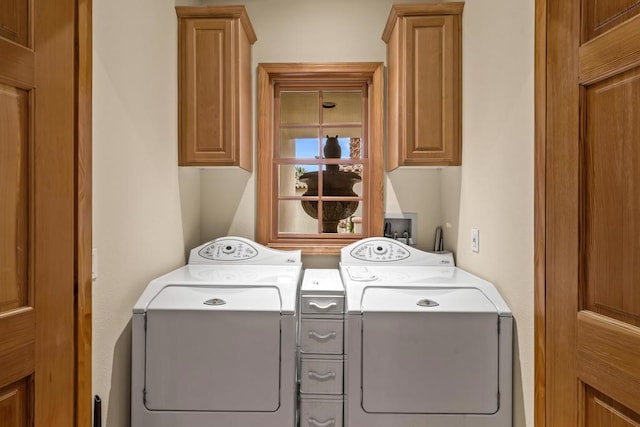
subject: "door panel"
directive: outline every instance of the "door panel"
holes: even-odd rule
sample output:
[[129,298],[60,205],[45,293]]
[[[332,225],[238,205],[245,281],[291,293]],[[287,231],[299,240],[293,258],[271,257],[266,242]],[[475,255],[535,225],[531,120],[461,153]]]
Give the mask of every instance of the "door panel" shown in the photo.
[[587,388],[585,398],[586,423],[585,427],[640,427],[640,416],[598,392],[588,387]]
[[[577,282],[562,285],[576,289],[580,307],[574,319],[577,330],[576,354],[577,358],[576,377],[580,380],[582,395],[587,397],[587,406],[576,404],[579,419],[583,419],[586,425],[614,426],[625,425],[626,421],[614,415],[613,407],[622,405],[640,414],[640,359],[637,352],[640,346],[640,290],[637,285],[640,278],[640,242],[637,237],[640,233],[640,143],[640,41],[636,34],[631,37],[640,22],[640,16],[627,20],[632,14],[630,9],[635,1],[618,0],[607,2],[588,2],[593,11],[605,22],[609,32],[584,44],[582,49],[573,49],[579,61],[578,71],[590,70],[588,81],[583,73],[575,90],[579,93],[579,120],[575,125],[580,130],[578,139],[581,155],[567,161],[578,170],[580,178],[577,191],[580,195],[577,217],[566,219],[579,224],[579,278]],[[589,411],[589,396],[593,393],[600,393],[610,399],[609,411],[599,404],[597,411]],[[582,14],[582,27],[587,28],[590,14]]]
[[584,233],[585,249],[585,308],[605,315],[640,326],[640,271],[637,267],[640,263],[640,239],[628,237],[640,235],[640,180],[640,126],[635,124],[640,122],[640,67],[590,86],[586,88],[585,153],[584,159],[585,223]]
[[30,179],[34,106],[32,102],[35,85],[35,53],[31,50],[18,44],[28,45],[29,2],[25,0],[2,1],[0,8],[0,211],[0,419],[3,425],[20,427],[32,424],[33,378],[36,362],[36,331],[33,289],[30,284],[31,252],[30,238],[32,226],[30,209],[33,198],[32,183]]
[[23,90],[0,84],[0,119],[3,124],[0,134],[0,201],[0,237],[0,251],[3,255],[0,259],[0,312],[23,306],[27,303],[28,203],[28,176],[27,171],[28,143],[28,92]]
[[30,414],[31,406],[31,400],[30,383],[29,379],[25,379],[0,389],[0,419],[2,422],[2,426],[13,427],[26,427],[31,425],[31,418]]
[[613,320],[604,316],[584,311],[578,314],[578,328],[577,351],[578,365],[577,374],[581,381],[602,392],[635,411],[640,413],[640,363],[638,359],[638,349],[640,349],[640,329],[619,321]]
[[583,32],[584,36],[582,40],[587,41],[603,33],[609,29],[634,16],[640,12],[640,0],[584,0],[583,5],[584,11]]
[[74,425],[75,387],[74,353],[75,261],[75,81],[75,0],[2,0],[0,7],[0,426],[69,427]]
[[537,164],[537,173],[544,173],[544,203],[538,205],[536,215],[544,216],[545,243],[537,248],[544,252],[545,344],[545,424],[550,427],[625,427],[638,425],[640,406],[640,277],[640,105],[640,23],[638,0],[540,0],[537,10],[545,14],[543,27],[545,31],[544,61],[545,109],[544,161]]
[[29,45],[30,26],[29,25],[30,2],[25,0],[3,0],[0,3],[0,37],[2,37],[25,46]]
[[0,387],[14,382],[29,375],[34,371],[35,361],[35,317],[33,308],[25,308],[0,314],[0,337],[2,337],[2,341],[0,341],[0,366],[3,368],[0,371]]
[[640,15],[622,23],[613,30],[579,46],[579,74],[581,83],[587,85],[637,67],[640,60],[640,41],[638,35],[640,31]]

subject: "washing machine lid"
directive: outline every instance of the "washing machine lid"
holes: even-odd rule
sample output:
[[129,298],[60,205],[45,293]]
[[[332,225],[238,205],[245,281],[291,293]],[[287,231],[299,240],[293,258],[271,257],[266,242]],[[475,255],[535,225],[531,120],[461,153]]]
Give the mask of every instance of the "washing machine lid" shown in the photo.
[[281,311],[281,301],[279,291],[277,287],[262,286],[258,287],[246,286],[176,286],[165,286],[149,304],[147,310],[205,310],[228,311]]
[[145,346],[145,406],[150,410],[164,411],[241,412],[274,412],[280,407],[280,362],[281,358],[280,301],[277,289],[269,287],[203,287],[169,286],[164,288],[150,304],[146,313]]
[[368,288],[364,291],[362,305],[362,407],[368,413],[479,414],[493,414],[498,410],[499,400],[498,377],[499,319],[497,310],[484,294],[477,289],[387,288]]

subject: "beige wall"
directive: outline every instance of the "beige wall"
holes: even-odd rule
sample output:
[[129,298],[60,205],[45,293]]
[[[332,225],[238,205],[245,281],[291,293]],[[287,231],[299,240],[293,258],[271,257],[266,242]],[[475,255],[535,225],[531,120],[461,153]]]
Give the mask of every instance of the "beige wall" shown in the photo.
[[[459,231],[457,250],[458,265],[495,283],[513,311],[516,324],[514,363],[514,426],[533,426],[533,371],[534,367],[533,328],[533,72],[534,2],[521,0],[475,0],[466,2],[464,14],[463,131],[463,164],[461,177]],[[470,251],[471,227],[480,229],[480,253]]]
[[[129,425],[131,308],[143,289],[152,278],[184,263],[183,221],[181,217],[181,190],[189,184],[188,173],[183,177],[185,184],[179,186],[176,143],[177,127],[177,96],[176,23],[173,0],[110,0],[94,2],[94,27],[93,143],[94,215],[93,246],[98,249],[99,276],[93,287],[93,390],[103,398],[103,425],[109,427],[125,427]],[[193,211],[199,217],[199,199],[192,196],[182,211],[193,223]],[[193,233],[199,233],[199,222],[197,229],[186,223],[187,237],[194,241]]]
[[[102,396],[107,427],[129,426],[130,308],[150,279],[184,262],[184,251],[202,241],[229,234],[254,238],[255,225],[255,175],[235,168],[197,169],[176,167],[176,22],[173,0],[110,1],[94,2],[94,246],[99,249],[100,276],[94,285],[94,391]],[[457,250],[457,264],[497,284],[513,310],[517,326],[515,353],[515,427],[533,426],[533,110],[533,2],[522,0],[467,0],[464,14],[463,167],[444,169],[401,169],[387,175],[385,182],[385,210],[418,212],[419,248],[431,246],[435,225],[451,225],[445,229],[445,247]],[[177,4],[245,4],[259,39],[253,49],[254,70],[258,62],[385,61],[385,46],[380,37],[393,0],[247,0],[243,2],[178,0]],[[305,267],[336,267],[336,257],[304,257]],[[470,228],[480,228],[480,254],[470,252]]]

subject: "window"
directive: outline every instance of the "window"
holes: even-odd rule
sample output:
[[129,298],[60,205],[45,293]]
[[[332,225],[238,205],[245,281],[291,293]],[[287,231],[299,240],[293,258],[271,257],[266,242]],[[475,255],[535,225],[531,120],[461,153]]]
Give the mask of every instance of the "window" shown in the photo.
[[258,184],[257,242],[281,249],[302,249],[304,254],[337,254],[343,246],[364,237],[381,235],[383,219],[383,166],[382,141],[383,127],[382,104],[382,63],[339,63],[335,64],[259,64],[258,71]]

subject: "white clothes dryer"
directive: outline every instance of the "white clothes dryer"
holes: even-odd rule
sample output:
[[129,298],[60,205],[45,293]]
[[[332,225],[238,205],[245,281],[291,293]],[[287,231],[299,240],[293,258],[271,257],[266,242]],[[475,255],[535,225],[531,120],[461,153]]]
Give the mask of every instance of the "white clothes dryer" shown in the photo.
[[191,250],[188,264],[150,282],[133,308],[132,333],[132,427],[294,427],[296,420],[296,359],[297,289],[301,279],[301,251],[277,251],[240,237],[223,237]]
[[513,318],[509,308],[493,285],[456,267],[451,254],[423,252],[389,238],[368,238],[345,247],[341,252],[340,271],[346,293],[345,354],[346,426],[351,427],[512,427],[512,336]]

